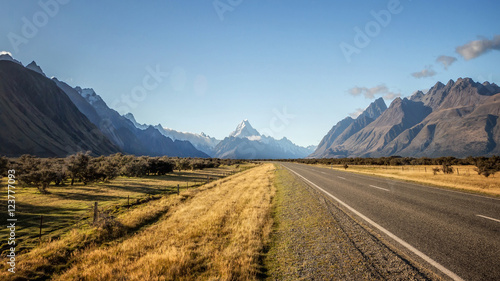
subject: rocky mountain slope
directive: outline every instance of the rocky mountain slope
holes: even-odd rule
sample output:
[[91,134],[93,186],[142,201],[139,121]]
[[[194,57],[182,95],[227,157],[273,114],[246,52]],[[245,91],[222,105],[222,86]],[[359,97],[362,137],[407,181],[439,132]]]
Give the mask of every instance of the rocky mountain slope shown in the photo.
[[2,130],[0,137],[0,155],[5,155],[11,157],[17,157],[23,154],[30,154],[42,157],[64,157],[75,152],[89,150],[98,155],[104,155],[118,152],[119,148],[112,143],[95,125],[91,123],[85,115],[81,113],[63,91],[52,81],[37,71],[33,63],[34,70],[26,68],[12,60],[0,60],[0,123]]
[[[460,157],[490,155],[500,154],[500,125],[498,121],[500,114],[500,87],[488,82],[478,83],[469,78],[459,78],[455,83],[452,79],[445,85],[439,81],[426,93],[418,91],[408,99],[395,99],[387,110],[376,111],[381,113],[374,121],[359,122],[358,130],[353,134],[347,129],[353,127],[359,117],[355,120],[345,119],[337,124],[323,139],[318,148],[310,157],[375,157],[396,155],[418,157],[430,157],[451,156]],[[373,110],[373,103],[362,115],[374,117],[378,114],[370,114]]]

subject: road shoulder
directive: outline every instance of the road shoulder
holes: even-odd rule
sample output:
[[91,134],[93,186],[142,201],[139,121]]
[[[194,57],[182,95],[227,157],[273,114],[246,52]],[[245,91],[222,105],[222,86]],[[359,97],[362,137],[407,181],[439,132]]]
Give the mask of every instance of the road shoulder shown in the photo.
[[268,270],[267,274],[269,280],[295,280],[299,279],[314,280],[429,280],[430,276],[421,272],[408,261],[392,250],[339,209],[329,200],[286,170],[282,168],[276,171],[275,183],[277,191],[274,203],[274,226],[271,239],[270,249],[264,262]]

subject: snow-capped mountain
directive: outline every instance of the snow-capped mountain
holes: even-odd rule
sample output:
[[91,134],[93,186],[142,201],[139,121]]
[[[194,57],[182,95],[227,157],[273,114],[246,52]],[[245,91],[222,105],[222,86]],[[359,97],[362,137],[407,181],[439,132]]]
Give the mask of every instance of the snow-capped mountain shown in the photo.
[[245,119],[237,126],[236,130],[231,133],[230,136],[231,137],[255,139],[253,140],[259,140],[260,134],[257,130],[252,127],[247,119]]
[[[185,132],[181,132],[168,128],[164,127],[160,124],[153,127],[158,130],[161,134],[174,140],[184,141],[188,141],[197,149],[209,155],[209,156],[213,156],[215,146],[221,141],[205,134],[203,132],[200,134]],[[128,113],[122,116],[128,119],[139,129],[143,130],[149,127],[149,125],[143,124],[138,123],[132,113]]]
[[137,128],[130,120],[122,116],[116,111],[108,107],[104,100],[90,88],[72,87],[56,78],[51,78],[56,84],[71,100],[84,115],[93,123],[97,126],[104,135],[124,153],[138,155],[161,156],[165,155],[169,156],[188,157],[208,157],[208,155],[198,150],[190,143],[186,141],[174,140],[164,136],[161,132],[152,126],[142,129]]
[[262,135],[250,125],[249,121],[244,119],[232,133],[218,144],[215,148],[215,157],[220,158],[243,159],[278,159],[301,158],[305,157],[314,151],[313,147],[306,148],[296,145],[285,137],[279,140],[277,140],[271,137]]

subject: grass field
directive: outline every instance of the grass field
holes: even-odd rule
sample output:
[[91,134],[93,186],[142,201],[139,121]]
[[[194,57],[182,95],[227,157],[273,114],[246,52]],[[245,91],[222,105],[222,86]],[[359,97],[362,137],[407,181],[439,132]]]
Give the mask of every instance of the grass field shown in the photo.
[[441,171],[434,175],[433,168],[440,167],[435,165],[425,166],[383,166],[361,165],[351,165],[345,170],[342,165],[316,165],[327,168],[331,168],[344,171],[373,175],[415,182],[430,185],[454,189],[481,194],[496,196],[500,196],[500,174],[494,175],[487,178],[474,171],[475,166],[453,166],[454,174],[443,174]]
[[[30,205],[33,211],[42,209],[49,222],[53,213],[55,223],[47,224],[47,230],[51,234],[45,234],[41,246],[36,246],[37,226],[35,221],[32,226],[19,230],[18,238],[34,231],[32,245],[16,256],[16,274],[9,274],[4,263],[1,267],[0,280],[13,280],[17,278],[36,279],[83,280],[138,279],[151,280],[236,279],[255,279],[260,271],[260,256],[271,227],[271,210],[273,165],[267,164],[194,188],[184,188],[178,197],[175,186],[190,180],[192,185],[195,179],[206,180],[206,175],[222,174],[221,170],[176,173],[163,177],[149,177],[138,179],[120,178],[109,183],[60,189],[51,186],[49,195],[37,194],[32,188],[18,194],[19,204]],[[98,197],[107,199],[99,201],[103,211],[97,226],[90,226],[90,218],[75,222],[75,217],[88,218],[90,203]],[[129,195],[140,203],[127,210],[126,199]],[[19,225],[24,223],[19,218]]]

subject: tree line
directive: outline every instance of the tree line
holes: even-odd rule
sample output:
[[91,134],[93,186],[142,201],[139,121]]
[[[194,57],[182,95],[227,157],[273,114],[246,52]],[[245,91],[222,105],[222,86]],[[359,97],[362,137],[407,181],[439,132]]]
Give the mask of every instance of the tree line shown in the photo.
[[214,168],[224,165],[230,165],[243,163],[243,160],[220,159],[211,158],[205,159],[199,158],[157,157],[126,155],[119,153],[112,155],[95,157],[91,156],[91,152],[80,152],[64,158],[40,158],[30,155],[23,155],[16,159],[9,159],[5,157],[0,157],[0,172],[2,176],[6,175],[7,170],[15,170],[17,180],[25,185],[37,187],[42,193],[47,193],[47,188],[52,183],[56,185],[67,184],[74,185],[75,181],[83,183],[84,185],[96,182],[107,182],[119,176],[134,177],[139,177],[151,175],[164,175],[172,172],[176,170],[180,171],[185,170],[201,170],[207,168]]

